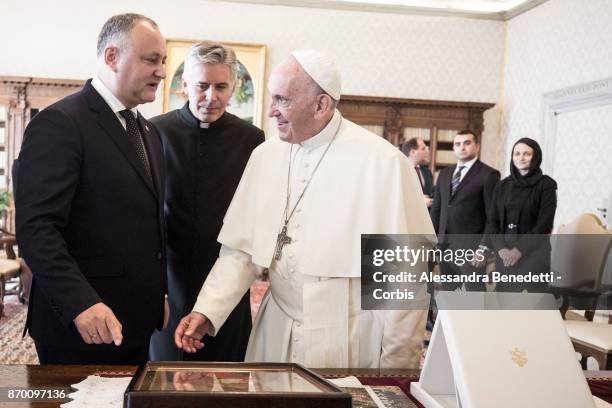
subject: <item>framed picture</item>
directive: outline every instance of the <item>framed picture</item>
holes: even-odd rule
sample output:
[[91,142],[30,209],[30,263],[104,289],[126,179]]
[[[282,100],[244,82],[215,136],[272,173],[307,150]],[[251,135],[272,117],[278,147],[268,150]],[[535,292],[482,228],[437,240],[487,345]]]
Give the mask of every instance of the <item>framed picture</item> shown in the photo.
[[299,365],[290,363],[231,363],[209,362],[148,362],[136,372],[124,395],[124,408],[141,408],[154,406],[160,408],[182,408],[187,406],[236,407],[268,408],[272,406],[290,406],[296,408],[351,408],[351,395],[332,384],[313,372]]
[[[243,44],[237,43],[222,43],[235,51],[238,62],[238,76],[234,93],[230,101],[227,111],[261,128],[262,124],[265,68],[266,60],[266,45]],[[167,45],[166,78],[164,82],[164,93],[163,106],[164,112],[181,108],[187,100],[182,88],[183,63],[189,48],[199,41],[193,40],[180,40],[168,39]]]

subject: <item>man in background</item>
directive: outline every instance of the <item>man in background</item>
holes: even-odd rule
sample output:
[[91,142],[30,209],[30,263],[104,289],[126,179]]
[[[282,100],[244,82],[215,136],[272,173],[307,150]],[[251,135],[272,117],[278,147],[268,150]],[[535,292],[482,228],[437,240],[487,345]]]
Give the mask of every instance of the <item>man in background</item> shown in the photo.
[[[477,159],[480,148],[479,138],[473,131],[465,130],[460,132],[454,137],[453,150],[457,160],[456,165],[442,169],[438,178],[434,194],[434,200],[431,210],[431,216],[440,245],[447,245],[453,249],[478,249],[481,238],[480,236],[484,231],[494,188],[500,177],[500,173]],[[463,274],[473,272],[474,268],[469,263],[460,267],[451,263],[440,262],[441,274]],[[485,284],[479,283],[466,283],[466,290],[485,291]],[[447,290],[455,290],[461,283],[444,283],[443,288]],[[484,267],[478,267],[476,273],[484,273]]]
[[424,140],[419,137],[414,137],[405,142],[401,147],[402,152],[407,156],[411,164],[414,168],[420,181],[425,202],[428,208],[432,207],[434,192],[433,175],[428,167],[429,161],[429,149]]
[[153,330],[163,326],[165,285],[163,198],[164,175],[162,143],[157,132],[137,111],[138,105],[153,101],[160,81],[164,78],[165,42],[155,22],[137,13],[112,16],[103,26],[97,42],[98,65],[96,76],[85,84],[82,90],[61,100],[38,113],[27,127],[16,170],[16,227],[19,247],[34,276],[31,291],[26,328],[34,340],[40,364],[141,364],[147,360],[149,341]]
[[183,85],[188,101],[183,107],[152,119],[162,135],[166,160],[166,203],[165,210],[168,234],[168,292],[171,313],[168,328],[154,335],[151,344],[151,359],[160,360],[243,361],[252,324],[249,291],[244,294],[217,335],[205,339],[207,347],[194,354],[183,354],[174,344],[173,337],[178,321],[192,310],[201,287],[218,256],[221,245],[217,240],[225,214],[253,149],[265,140],[263,131],[226,111],[237,82],[238,63],[233,49],[212,42],[200,42],[191,47],[184,62]]
[[[409,161],[414,168],[420,182],[425,203],[429,210],[433,203],[434,189],[433,176],[428,166],[430,161],[429,148],[423,139],[419,137],[413,137],[401,145],[401,151],[407,156]],[[427,329],[430,330],[433,328],[433,318],[432,309],[430,306],[427,319]],[[434,289],[433,284],[428,284],[428,292],[433,295]],[[431,271],[434,265],[434,262],[428,262],[428,271]],[[431,302],[435,301],[432,296]]]

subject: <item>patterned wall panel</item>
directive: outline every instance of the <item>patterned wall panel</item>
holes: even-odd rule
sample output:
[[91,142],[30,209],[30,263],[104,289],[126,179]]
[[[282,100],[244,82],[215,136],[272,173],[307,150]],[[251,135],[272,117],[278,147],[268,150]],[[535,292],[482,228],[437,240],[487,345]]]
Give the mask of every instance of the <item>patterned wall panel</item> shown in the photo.
[[509,21],[507,28],[506,52],[503,97],[503,113],[501,131],[505,147],[500,161],[507,163],[511,146],[518,138],[526,136],[540,140],[541,107],[542,95],[547,92],[566,87],[607,77],[612,73],[612,31],[609,26],[612,19],[612,1],[601,0],[578,1],[574,0],[551,0]]
[[612,143],[612,104],[607,106],[564,113],[560,114],[557,119],[557,137],[555,144],[554,176],[559,185],[558,196],[557,224],[569,222],[582,213],[589,212],[597,214],[597,208],[601,208],[609,204],[612,197]]
[[[498,160],[506,175],[511,146],[518,138],[526,136],[541,141],[542,107],[543,94],[552,91],[608,77],[612,75],[612,31],[609,26],[612,21],[612,1],[606,0],[577,1],[573,0],[551,0],[509,21],[507,25],[507,33],[501,127],[502,147],[499,152]],[[563,114],[559,116],[555,156],[554,177],[559,184],[559,196],[560,204],[556,224],[566,221],[580,212],[594,211],[594,207],[601,205],[599,195],[610,194],[612,183],[610,164],[612,137],[610,126],[611,117],[609,107]]]

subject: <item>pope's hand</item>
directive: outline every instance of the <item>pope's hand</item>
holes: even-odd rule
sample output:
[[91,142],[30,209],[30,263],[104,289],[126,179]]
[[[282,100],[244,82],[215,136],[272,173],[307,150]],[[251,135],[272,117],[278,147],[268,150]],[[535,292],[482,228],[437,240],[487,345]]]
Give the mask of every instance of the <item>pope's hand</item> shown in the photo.
[[112,341],[118,347],[122,341],[122,326],[110,308],[100,302],[90,307],[79,314],[74,320],[77,329],[84,341],[88,344],[103,344],[101,343],[110,344]]
[[210,326],[210,322],[206,316],[198,312],[192,311],[189,315],[185,316],[179,323],[175,332],[175,343],[178,348],[189,353],[194,353],[199,349],[204,348],[204,343],[201,341],[203,337],[209,330]]

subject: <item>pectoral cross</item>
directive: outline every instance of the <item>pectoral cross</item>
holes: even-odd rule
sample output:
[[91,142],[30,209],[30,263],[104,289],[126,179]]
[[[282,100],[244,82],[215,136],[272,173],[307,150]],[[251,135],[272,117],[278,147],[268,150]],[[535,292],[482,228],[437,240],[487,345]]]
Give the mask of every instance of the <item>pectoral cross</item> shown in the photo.
[[292,238],[287,235],[287,222],[286,222],[281,231],[282,232],[277,235],[277,240],[275,252],[275,256],[274,257],[276,261],[280,261],[280,260],[282,256],[282,251],[284,246],[291,243],[292,242]]

